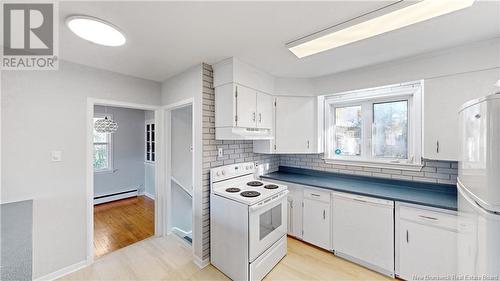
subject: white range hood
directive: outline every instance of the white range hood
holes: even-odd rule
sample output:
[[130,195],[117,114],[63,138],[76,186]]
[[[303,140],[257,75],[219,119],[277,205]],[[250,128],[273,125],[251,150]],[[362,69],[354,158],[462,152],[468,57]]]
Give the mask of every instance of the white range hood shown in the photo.
[[271,130],[267,129],[249,128],[233,127],[220,127],[216,129],[216,139],[221,140],[269,140],[274,138],[272,134]]

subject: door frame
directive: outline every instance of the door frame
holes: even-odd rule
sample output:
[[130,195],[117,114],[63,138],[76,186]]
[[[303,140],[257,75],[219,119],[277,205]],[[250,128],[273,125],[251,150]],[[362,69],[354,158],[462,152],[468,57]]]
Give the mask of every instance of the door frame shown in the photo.
[[192,170],[192,181],[193,185],[192,200],[192,242],[191,247],[194,260],[199,266],[195,252],[196,245],[202,244],[201,243],[198,238],[198,231],[195,225],[197,224],[196,215],[197,205],[195,204],[196,200],[199,196],[196,190],[195,170],[197,169],[196,154],[199,153],[201,148],[196,145],[195,137],[197,136],[196,129],[196,119],[194,98],[189,98],[178,102],[163,106],[164,126],[165,154],[165,213],[163,225],[164,225],[164,235],[170,235],[172,227],[171,222],[171,216],[172,212],[171,207],[171,180],[170,180],[172,173],[171,141],[170,140],[172,135],[171,126],[171,114],[173,110],[180,109],[186,107],[191,106],[192,110]]
[[122,101],[102,99],[89,97],[87,101],[86,155],[86,195],[87,199],[86,206],[87,236],[87,256],[86,258],[87,264],[93,263],[94,259],[94,172],[92,167],[93,159],[93,128],[94,106],[96,105],[145,110],[154,111],[154,118],[156,126],[156,141],[155,176],[155,201],[154,236],[157,237],[163,235],[164,223],[164,211],[165,205],[164,196],[164,180],[160,171],[164,171],[164,152],[162,147],[163,141],[163,111],[160,106],[144,104],[124,102]]

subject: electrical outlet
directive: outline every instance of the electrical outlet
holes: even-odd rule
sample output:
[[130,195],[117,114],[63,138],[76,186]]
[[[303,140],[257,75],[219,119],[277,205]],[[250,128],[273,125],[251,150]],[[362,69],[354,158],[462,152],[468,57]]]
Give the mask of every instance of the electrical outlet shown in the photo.
[[218,157],[222,157],[223,155],[223,149],[222,148],[218,148]]

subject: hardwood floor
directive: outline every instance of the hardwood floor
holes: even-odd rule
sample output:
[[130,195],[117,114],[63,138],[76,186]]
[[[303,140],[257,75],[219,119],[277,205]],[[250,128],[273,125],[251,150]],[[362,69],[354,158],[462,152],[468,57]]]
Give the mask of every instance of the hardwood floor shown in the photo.
[[94,206],[94,256],[99,257],[147,238],[154,235],[154,200],[144,196],[135,197],[101,204]]
[[[99,259],[92,265],[64,277],[59,280],[231,280],[211,265],[200,269],[193,263],[191,249],[186,247],[174,234],[166,237],[150,238],[114,252]],[[367,269],[337,257],[326,251],[311,246],[292,238],[288,238],[288,255],[266,276],[265,281],[282,280],[394,280],[390,278]]]

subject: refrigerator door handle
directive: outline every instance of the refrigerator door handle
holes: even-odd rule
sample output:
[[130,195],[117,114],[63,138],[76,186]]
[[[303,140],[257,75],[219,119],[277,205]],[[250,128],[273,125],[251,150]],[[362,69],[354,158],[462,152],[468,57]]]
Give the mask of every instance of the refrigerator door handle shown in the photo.
[[467,202],[470,206],[472,208],[477,212],[487,216],[499,216],[485,209],[481,206],[467,194],[466,188],[459,182],[457,184],[457,189],[458,191]]

